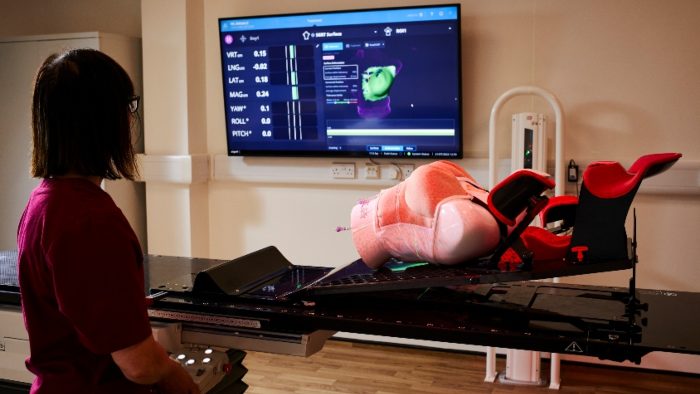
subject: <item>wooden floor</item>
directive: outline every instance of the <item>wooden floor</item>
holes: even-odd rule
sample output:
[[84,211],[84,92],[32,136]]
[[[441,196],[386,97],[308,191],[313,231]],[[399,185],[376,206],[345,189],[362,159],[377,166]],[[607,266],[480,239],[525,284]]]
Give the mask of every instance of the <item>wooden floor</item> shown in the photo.
[[[250,370],[243,379],[249,386],[247,393],[254,394],[327,393],[396,394],[441,393],[558,393],[545,387],[523,387],[484,382],[484,355],[478,355],[331,340],[327,342],[322,351],[308,358],[248,352],[243,364]],[[604,394],[660,393],[700,393],[700,376],[649,372],[631,369],[611,368],[563,362],[561,370],[562,385],[559,393]],[[498,372],[505,369],[505,359],[498,357]],[[542,370],[548,372],[548,364],[543,361]]]

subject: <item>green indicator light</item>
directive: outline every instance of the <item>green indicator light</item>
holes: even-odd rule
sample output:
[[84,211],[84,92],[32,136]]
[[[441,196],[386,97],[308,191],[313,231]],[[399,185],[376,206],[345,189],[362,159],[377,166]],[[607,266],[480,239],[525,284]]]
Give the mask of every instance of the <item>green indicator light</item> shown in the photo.
[[430,263],[423,261],[418,261],[420,262],[405,263],[401,266],[396,267],[392,267],[389,269],[393,272],[402,272],[410,268],[418,267],[427,265]]

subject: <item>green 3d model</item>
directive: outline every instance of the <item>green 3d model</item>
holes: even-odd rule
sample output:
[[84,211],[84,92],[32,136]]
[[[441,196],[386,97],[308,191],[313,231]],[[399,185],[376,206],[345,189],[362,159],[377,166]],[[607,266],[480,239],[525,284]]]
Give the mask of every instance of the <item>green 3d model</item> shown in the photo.
[[396,66],[391,65],[389,66],[375,66],[367,68],[363,74],[362,85],[363,96],[366,101],[378,101],[387,97],[396,75]]

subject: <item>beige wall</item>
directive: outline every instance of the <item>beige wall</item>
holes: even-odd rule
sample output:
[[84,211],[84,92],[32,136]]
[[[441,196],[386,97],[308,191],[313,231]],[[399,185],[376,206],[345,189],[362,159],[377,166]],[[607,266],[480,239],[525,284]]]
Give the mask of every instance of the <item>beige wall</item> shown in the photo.
[[[462,2],[463,25],[465,152],[468,158],[486,158],[488,115],[494,100],[508,88],[529,83],[540,86],[556,94],[564,107],[567,131],[565,157],[582,162],[609,158],[627,164],[643,153],[662,151],[683,151],[686,160],[700,161],[700,110],[700,78],[695,75],[700,68],[700,2],[693,0],[471,0]],[[369,186],[303,185],[284,183],[249,183],[211,180],[204,193],[208,195],[209,228],[208,257],[231,258],[270,244],[276,245],[296,264],[339,265],[357,257],[348,233],[334,233],[335,226],[349,224],[349,211],[357,199],[373,194],[377,189]],[[700,291],[700,271],[695,266],[696,256],[700,255],[700,200],[699,196],[641,195],[635,200],[640,224],[640,285],[644,287]],[[0,32],[2,36],[97,30],[133,36],[141,36],[141,1],[74,0],[68,1],[27,0],[22,2],[0,0]],[[217,18],[231,16],[433,3],[429,1],[372,1],[302,0],[291,2],[248,0],[205,0],[204,5],[205,114],[206,138],[190,141],[190,153],[198,153],[203,145],[209,155],[225,154],[224,120],[216,30]],[[509,113],[530,110],[552,113],[540,99],[518,98],[510,101],[503,109],[499,123],[502,156],[507,154]],[[627,272],[577,278],[588,283],[626,285]],[[149,224],[150,231],[170,231],[168,220]],[[169,21],[156,17],[143,19],[144,26],[163,26]],[[160,100],[157,85],[144,100],[152,102]],[[281,162],[275,159],[247,160],[260,166]],[[160,133],[158,124],[149,124],[146,132]],[[155,141],[152,148],[163,154],[176,152],[158,151],[161,142]],[[296,171],[292,159],[288,173]]]
[[[488,114],[495,99],[508,88],[525,84],[533,84],[549,90],[559,97],[566,113],[567,139],[567,155],[583,160],[610,159],[610,152],[614,152],[615,160],[630,161],[650,149],[665,151],[682,151],[690,159],[700,160],[700,134],[692,132],[700,117],[697,107],[700,102],[700,79],[696,75],[700,65],[700,43],[691,38],[699,36],[700,3],[693,0],[590,0],[507,0],[495,1],[462,1],[463,75],[466,138],[464,146],[468,157],[486,157]],[[218,17],[323,10],[346,9],[349,3],[342,1],[302,1],[283,3],[278,2],[207,0],[205,6],[207,72],[210,79],[218,79],[216,21]],[[504,108],[502,130],[509,130],[509,112],[533,109],[549,111],[544,103],[525,98],[515,100]],[[353,8],[436,3],[428,1],[354,1]],[[224,136],[215,132],[209,136],[210,152],[224,152]],[[209,122],[223,123],[223,105],[209,105]],[[217,81],[210,81],[209,89],[216,89]],[[507,152],[508,143],[504,142],[503,155]]]
[[[566,115],[566,159],[573,158],[582,163],[608,158],[628,164],[644,152],[681,151],[686,162],[700,163],[700,110],[700,40],[700,0],[463,0],[462,5],[463,79],[466,158],[459,162],[486,183],[485,164],[489,111],[497,97],[511,87],[529,84],[540,86],[558,95]],[[203,10],[203,22],[173,28],[179,34],[185,31],[188,48],[174,40],[175,50],[148,47],[154,42],[144,39],[145,59],[160,58],[182,63],[163,69],[163,75],[187,75],[189,88],[183,79],[174,95],[170,80],[147,76],[159,71],[145,68],[146,149],[159,154],[225,155],[225,133],[216,24],[219,17],[431,3],[435,1],[303,0],[289,1],[227,0],[0,0],[0,36],[99,31],[137,37],[168,28],[167,12],[142,15],[143,7],[204,5],[184,17],[189,22]],[[328,166],[332,160],[272,159],[241,159],[251,168],[283,167],[275,182],[240,182],[217,180],[194,184],[148,184],[148,213],[160,219],[148,222],[149,252],[166,254],[197,253],[198,257],[230,258],[274,244],[294,263],[310,265],[341,265],[357,257],[348,232],[335,233],[335,226],[349,224],[349,211],[358,199],[377,193],[378,187],[363,185],[304,185],[279,180],[292,177],[305,166]],[[638,195],[634,203],[639,219],[640,260],[638,286],[700,292],[700,271],[696,266],[700,250],[700,195],[659,195]],[[520,97],[506,103],[499,120],[500,156],[508,155],[509,114],[532,110],[554,115],[540,99]],[[570,278],[566,280],[590,284],[626,286],[629,271]],[[186,108],[187,114],[179,113],[177,125],[164,118],[173,107],[157,105],[180,94],[185,98],[174,108]],[[203,56],[204,76],[198,75],[198,56]],[[6,203],[7,193],[1,193],[0,204]],[[198,46],[194,38],[203,35],[203,43]],[[186,32],[192,28],[203,27],[201,32]],[[204,79],[200,88],[191,80]],[[3,218],[3,226],[17,226]]]
[[123,35],[129,37],[141,37],[141,19],[140,6],[141,0],[66,0],[0,0],[0,36],[9,36],[85,32],[90,31],[98,31]]
[[[131,76],[137,90],[141,92],[141,50],[138,38],[141,34],[140,0],[112,1],[57,1],[29,0],[21,2],[0,0],[0,42],[9,37],[25,37],[20,44],[13,38],[3,45],[4,57],[0,55],[0,89],[3,93],[3,106],[0,112],[0,139],[2,143],[0,150],[0,187],[3,191],[0,195],[0,218],[3,223],[0,228],[0,249],[16,248],[16,226],[30,192],[38,182],[29,176],[30,129],[30,110],[32,79],[41,62],[48,54],[68,47],[83,46],[101,49],[119,61]],[[146,235],[144,185],[125,181],[107,181],[105,187],[128,218],[143,245],[147,244]],[[29,36],[44,36],[43,43],[27,42]],[[143,151],[143,140],[137,142],[137,151]],[[117,34],[102,34],[110,31]]]
[[[486,158],[488,150],[488,116],[494,100],[506,90],[518,85],[538,85],[556,94],[565,111],[565,158],[585,163],[595,160],[616,160],[628,165],[641,154],[666,151],[683,152],[685,161],[700,161],[700,110],[700,79],[694,70],[700,70],[700,42],[692,38],[700,36],[700,2],[648,0],[584,1],[543,0],[481,1],[462,1],[463,75],[465,130],[465,167],[469,158]],[[336,225],[347,225],[349,210],[357,199],[373,194],[377,189],[365,186],[321,186],[219,182],[210,182],[210,256],[225,259],[274,243],[293,261],[300,264],[340,265],[356,257],[349,234],[332,232]],[[635,201],[639,222],[640,260],[638,284],[642,287],[700,291],[700,272],[695,265],[695,258],[700,252],[700,196],[640,195]],[[216,27],[218,17],[345,9],[349,3],[341,1],[319,1],[277,2],[211,0],[205,1],[205,39],[207,95],[207,141],[209,154],[225,154],[224,120]],[[510,113],[535,110],[553,115],[546,103],[537,98],[519,97],[505,104],[498,122],[500,148],[499,157],[508,156]],[[627,285],[628,271],[572,278],[568,280],[603,285]],[[354,1],[353,8],[430,3],[411,1]],[[276,163],[273,158],[263,163]]]

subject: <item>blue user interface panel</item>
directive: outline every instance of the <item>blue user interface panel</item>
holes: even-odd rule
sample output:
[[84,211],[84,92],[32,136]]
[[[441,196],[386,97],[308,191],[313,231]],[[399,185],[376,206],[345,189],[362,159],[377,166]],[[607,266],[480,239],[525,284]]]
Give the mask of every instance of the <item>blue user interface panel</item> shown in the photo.
[[219,23],[228,154],[233,156],[256,155],[281,156],[328,156],[458,158],[462,156],[460,17],[458,5],[367,10],[325,13],[219,19]]

